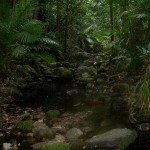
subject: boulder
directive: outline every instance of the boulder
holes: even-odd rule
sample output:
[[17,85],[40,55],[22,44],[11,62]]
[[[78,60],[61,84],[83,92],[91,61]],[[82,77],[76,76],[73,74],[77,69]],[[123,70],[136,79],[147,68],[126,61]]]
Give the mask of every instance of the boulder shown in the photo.
[[71,71],[72,70],[64,67],[59,67],[57,71],[57,72],[59,76],[59,77],[63,78],[68,79],[72,78],[73,74],[73,72]]
[[64,142],[66,139],[63,135],[59,134],[56,134],[55,139],[54,137],[53,141],[60,142]]
[[55,135],[54,131],[51,129],[46,125],[42,122],[40,122],[36,121],[33,125],[34,127],[32,131],[34,135],[35,138],[39,138],[39,139],[43,138],[52,139]]
[[57,125],[55,127],[55,124],[52,128],[55,132],[59,133],[64,134],[68,131],[65,130],[67,130],[65,126]]
[[103,150],[117,150],[115,149],[119,150],[126,149],[130,144],[134,142],[134,141],[137,137],[137,135],[136,131],[125,128],[124,129],[116,128],[118,129],[113,129],[109,131],[99,135],[97,135],[93,137],[85,142],[85,145],[87,149],[98,150],[96,149]]
[[3,143],[3,150],[14,150],[12,148],[12,144],[10,143]]
[[66,138],[69,140],[67,141],[72,141],[76,140],[83,135],[83,132],[79,129],[77,128],[74,128],[70,129],[66,134]]
[[39,113],[35,113],[37,114],[33,115],[33,118],[36,120],[44,120],[45,118],[45,113],[41,112]]
[[39,150],[40,148],[41,147],[45,144],[49,143],[47,142],[41,142],[31,145],[31,148],[34,150]]

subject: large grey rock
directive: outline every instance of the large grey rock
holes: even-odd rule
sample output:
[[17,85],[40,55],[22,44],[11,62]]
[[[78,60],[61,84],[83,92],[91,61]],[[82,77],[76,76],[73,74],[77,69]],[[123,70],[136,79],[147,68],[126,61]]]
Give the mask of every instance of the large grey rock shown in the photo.
[[83,133],[80,129],[76,128],[74,128],[70,129],[66,134],[66,138],[70,141],[72,141],[76,140],[83,135]]
[[3,150],[13,150],[12,145],[11,143],[3,143]]
[[32,131],[34,135],[35,138],[41,138],[52,139],[55,135],[54,131],[51,129],[46,125],[42,122],[38,122],[38,121],[34,123],[33,126],[34,126]]
[[137,135],[136,131],[125,128],[124,129],[120,129],[118,128],[119,129],[114,129],[99,135],[97,135],[86,141],[85,144],[87,149],[98,150],[96,149],[101,150],[117,150],[115,149],[119,150],[126,149],[130,144],[134,142],[134,141],[137,137]]

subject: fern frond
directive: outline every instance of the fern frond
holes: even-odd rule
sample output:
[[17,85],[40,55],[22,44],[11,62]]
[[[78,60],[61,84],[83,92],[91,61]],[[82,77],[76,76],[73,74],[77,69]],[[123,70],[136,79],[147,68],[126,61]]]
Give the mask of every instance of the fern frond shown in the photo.
[[60,44],[58,42],[49,38],[42,38],[42,42],[44,42],[46,44],[55,45],[53,46],[58,46]]
[[13,49],[12,56],[15,57],[21,56],[25,54],[27,51],[28,49],[29,51],[30,47],[25,45],[20,45],[18,44],[14,46],[17,47]]
[[38,54],[39,57],[48,63],[51,63],[56,62],[56,58],[52,55],[48,53],[44,52],[46,53],[40,54]]
[[25,44],[30,44],[31,42],[31,44],[37,41],[38,41],[39,37],[37,35],[26,32],[19,32],[21,33],[16,33],[15,37],[17,42]]
[[33,34],[39,37],[41,37],[43,33],[42,25],[40,21],[34,20],[32,20],[27,22],[22,26],[22,30],[27,32],[31,34]]
[[4,1],[0,2],[0,21],[5,22],[7,22],[10,18],[11,14],[10,10],[11,10],[9,6],[8,2],[3,0]]
[[26,21],[32,17],[33,9],[32,1],[30,0],[23,0],[19,1],[18,5],[17,3],[14,11],[12,14],[9,25],[11,29],[12,28],[19,29]]

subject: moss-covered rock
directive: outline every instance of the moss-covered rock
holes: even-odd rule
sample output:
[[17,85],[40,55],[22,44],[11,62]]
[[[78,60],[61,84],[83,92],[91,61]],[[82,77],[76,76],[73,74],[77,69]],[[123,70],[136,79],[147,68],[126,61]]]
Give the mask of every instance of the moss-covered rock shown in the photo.
[[58,110],[52,109],[54,110],[50,110],[46,112],[46,115],[47,119],[51,119],[56,118],[60,115],[60,112]]
[[70,150],[69,144],[60,142],[49,142],[41,146],[39,150]]
[[27,120],[25,121],[21,121],[17,122],[15,126],[15,130],[18,131],[25,133],[28,133],[32,131],[33,125],[33,121],[31,120]]
[[73,74],[71,70],[72,69],[70,69],[63,67],[59,67],[57,71],[58,75],[62,78],[68,79],[72,78]]

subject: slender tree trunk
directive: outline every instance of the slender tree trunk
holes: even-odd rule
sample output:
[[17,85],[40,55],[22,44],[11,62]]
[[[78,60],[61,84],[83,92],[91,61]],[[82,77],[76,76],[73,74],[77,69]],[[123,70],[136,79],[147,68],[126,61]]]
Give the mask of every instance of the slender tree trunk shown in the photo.
[[15,5],[16,1],[14,0],[10,0],[10,5],[13,10],[15,7]]
[[[110,42],[113,42],[114,40],[114,11],[113,7],[114,1],[112,0],[110,0],[110,5],[109,3],[110,7],[110,27],[111,33],[110,38]],[[112,45],[111,51],[112,55],[111,53],[112,57],[115,55],[114,48]]]
[[66,10],[65,23],[65,32],[64,45],[64,50],[65,54],[67,51],[67,47],[68,47],[67,43],[68,33],[68,20],[69,6],[69,0],[67,0],[66,5]]
[[110,20],[111,34],[111,42],[115,41],[114,40],[114,15],[113,4],[113,0],[111,0],[110,3]]
[[59,32],[60,32],[61,28],[61,16],[60,12],[61,8],[61,4],[60,4],[59,0],[57,0],[57,15],[56,22],[57,20],[56,27],[56,31]]
[[[127,17],[126,16],[122,16],[121,18],[122,22],[122,28],[121,26],[122,30],[121,29],[122,34],[121,32],[122,37],[125,41],[126,43],[126,39],[127,40],[129,35],[128,34],[128,29],[126,27],[127,21]],[[124,12],[128,10],[129,6],[129,0],[123,0],[120,6],[120,10],[121,8],[120,13],[122,14]]]

